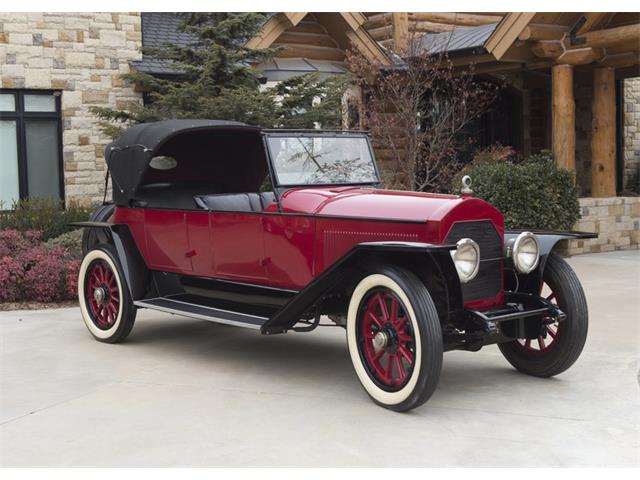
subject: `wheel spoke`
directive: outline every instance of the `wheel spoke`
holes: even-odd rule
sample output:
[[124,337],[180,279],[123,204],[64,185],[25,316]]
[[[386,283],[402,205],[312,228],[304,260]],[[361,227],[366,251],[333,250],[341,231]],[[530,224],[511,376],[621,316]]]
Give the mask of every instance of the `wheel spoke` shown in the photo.
[[400,382],[404,381],[406,377],[406,372],[400,355],[397,354],[393,356],[396,364],[396,368],[398,372],[398,377]]
[[413,356],[409,350],[404,346],[400,346],[399,349],[400,354],[405,358],[410,365],[413,365]]
[[538,336],[538,343],[540,351],[545,349],[545,342],[543,337],[542,336]]
[[369,311],[368,314],[369,317],[374,323],[378,328],[381,328],[383,324],[383,323],[373,312]]
[[399,321],[398,314],[399,307],[399,303],[396,297],[392,295],[391,300],[391,306],[390,317],[389,319],[392,324],[397,326]]
[[557,333],[557,331],[555,332],[552,330],[550,325],[548,325],[547,328],[547,332],[553,340],[554,338],[555,340]]
[[530,349],[531,349],[531,339],[526,339],[525,346],[525,348]]
[[386,303],[383,297],[379,292],[376,296],[377,296],[377,300],[380,307],[382,316],[384,321],[389,321],[389,314]]
[[390,353],[387,357],[388,360],[386,370],[386,375],[388,379],[388,384],[392,384],[394,383],[393,370],[393,357]]

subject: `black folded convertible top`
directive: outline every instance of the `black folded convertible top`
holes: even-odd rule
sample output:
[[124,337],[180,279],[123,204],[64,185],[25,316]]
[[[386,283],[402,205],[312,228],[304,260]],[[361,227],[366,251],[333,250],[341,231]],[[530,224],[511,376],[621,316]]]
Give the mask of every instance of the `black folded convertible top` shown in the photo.
[[259,127],[251,126],[240,122],[217,120],[168,120],[137,125],[128,129],[117,139],[106,146],[105,155],[113,182],[113,199],[118,204],[125,204],[135,197],[136,191],[142,180],[151,159],[159,154],[164,144],[178,135],[195,132],[218,131],[222,130],[241,131],[251,134],[258,134],[262,131]]

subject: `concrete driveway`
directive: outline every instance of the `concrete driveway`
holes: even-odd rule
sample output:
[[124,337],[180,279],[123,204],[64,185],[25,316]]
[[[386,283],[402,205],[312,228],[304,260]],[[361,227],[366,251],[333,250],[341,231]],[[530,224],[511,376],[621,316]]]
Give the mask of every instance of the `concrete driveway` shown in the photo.
[[341,328],[319,329],[313,333],[265,337],[252,331],[146,311],[141,312],[129,341],[119,345],[105,345],[91,339],[76,308],[44,311],[0,312],[0,466],[525,466],[640,465],[639,337],[640,333],[640,251],[587,255],[569,259],[586,288],[591,316],[589,339],[581,358],[573,368],[554,379],[539,379],[516,373],[493,346],[478,352],[447,352],[439,387],[427,405],[404,415],[377,408],[368,398],[354,375]]

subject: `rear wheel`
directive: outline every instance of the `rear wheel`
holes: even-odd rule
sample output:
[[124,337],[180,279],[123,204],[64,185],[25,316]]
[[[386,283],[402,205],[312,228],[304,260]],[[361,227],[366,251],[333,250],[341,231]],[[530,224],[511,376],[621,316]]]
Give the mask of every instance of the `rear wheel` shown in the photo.
[[500,344],[499,348],[505,357],[515,368],[524,373],[540,377],[550,377],[561,373],[568,369],[578,358],[585,344],[588,327],[588,312],[584,292],[575,273],[567,263],[559,256],[551,253],[545,267],[541,295],[556,305],[568,316],[563,322],[547,325],[541,329],[540,335],[534,339],[517,339],[511,342]]
[[377,404],[395,411],[405,411],[421,405],[431,396],[437,385],[442,365],[443,350],[441,328],[435,306],[424,284],[411,272],[396,267],[387,267],[362,279],[355,288],[350,301],[347,319],[347,336],[349,351],[355,371],[364,389]]
[[126,338],[133,327],[136,315],[136,309],[133,304],[114,248],[110,245],[100,245],[87,253],[84,258],[80,267],[78,289],[80,308],[84,322],[91,334],[99,341],[110,343],[120,342]]

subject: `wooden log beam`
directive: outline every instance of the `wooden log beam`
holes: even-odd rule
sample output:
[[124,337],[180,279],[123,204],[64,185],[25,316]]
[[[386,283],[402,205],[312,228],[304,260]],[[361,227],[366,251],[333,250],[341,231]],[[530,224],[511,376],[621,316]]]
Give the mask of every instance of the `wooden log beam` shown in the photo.
[[335,48],[339,48],[336,41],[328,35],[324,33],[320,34],[316,33],[307,33],[291,31],[285,31],[280,35],[276,41],[278,43],[323,46]]
[[591,137],[592,167],[592,197],[610,197],[616,195],[615,169],[616,143],[616,111],[615,88],[615,70],[611,68],[595,68],[594,77],[592,109],[592,133]]
[[529,24],[522,32],[517,39],[524,41],[555,40],[561,40],[569,30],[569,28],[561,25],[539,24]]
[[630,52],[621,54],[611,55],[607,54],[605,58],[597,64],[603,67],[622,68],[638,65],[640,65],[640,53],[636,52]]
[[531,47],[531,50],[534,55],[541,58],[546,58],[555,59],[564,53],[566,49],[562,41],[556,40],[543,40],[535,42]]
[[372,29],[381,27],[386,26],[391,24],[391,13],[382,13],[380,14],[376,14],[368,17],[366,21],[363,25],[365,29]]
[[557,58],[557,62],[561,64],[576,65],[584,65],[589,64],[604,58],[605,54],[603,49],[596,49],[588,47],[586,48],[582,48],[567,50]]
[[394,47],[397,52],[404,52],[408,49],[409,33],[409,25],[407,12],[394,12],[392,15],[392,35]]
[[578,30],[577,35],[581,35],[587,32],[604,28],[611,20],[615,14],[608,12],[592,12],[590,13],[585,13],[584,15],[586,20],[582,27]]
[[448,24],[458,26],[477,26],[500,22],[503,18],[500,16],[482,15],[467,13],[424,12],[420,13],[416,12],[412,12],[408,14],[409,20]]
[[561,168],[575,171],[575,144],[576,140],[575,123],[575,104],[573,88],[573,67],[569,65],[556,65],[552,67],[552,149],[556,164]]
[[437,33],[446,32],[454,30],[457,26],[431,22],[421,21],[416,21],[411,23],[411,30],[421,33]]
[[285,48],[277,53],[277,57],[284,58],[306,58],[320,60],[343,61],[345,57],[345,54],[343,50],[336,48],[324,47],[307,45],[289,44],[284,44],[274,43],[273,47],[283,47]]
[[637,44],[640,37],[640,23],[636,24],[589,32],[586,33],[580,37],[586,39],[586,45],[595,48],[604,48],[624,44]]
[[392,25],[386,25],[388,26],[378,27],[380,28],[370,29],[368,32],[374,40],[384,40],[392,38],[393,30]]

